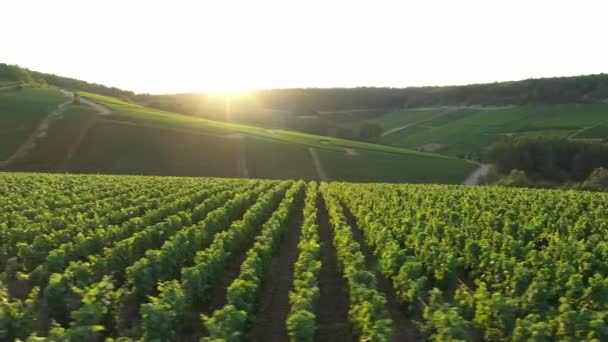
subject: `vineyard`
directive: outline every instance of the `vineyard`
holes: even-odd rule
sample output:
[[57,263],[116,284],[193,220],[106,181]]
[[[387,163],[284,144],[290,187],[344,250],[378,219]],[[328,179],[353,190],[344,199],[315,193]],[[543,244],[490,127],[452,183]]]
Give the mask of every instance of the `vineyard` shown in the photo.
[[80,175],[56,175],[0,173],[0,340],[89,341],[415,341],[424,340],[505,341],[608,341],[608,195],[599,193],[434,185],[363,184],[241,179]]

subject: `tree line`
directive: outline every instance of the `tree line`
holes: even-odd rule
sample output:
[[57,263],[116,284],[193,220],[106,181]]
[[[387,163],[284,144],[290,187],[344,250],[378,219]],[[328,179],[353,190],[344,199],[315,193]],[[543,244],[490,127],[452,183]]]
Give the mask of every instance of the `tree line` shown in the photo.
[[115,87],[108,87],[100,84],[92,83],[80,80],[56,75],[34,71],[14,65],[0,63],[0,80],[12,81],[20,83],[33,83],[43,85],[53,85],[62,88],[73,90],[90,92],[114,97],[125,98],[131,98],[135,96],[135,92],[123,90]]
[[592,190],[608,190],[608,145],[595,143],[583,142],[559,139],[518,137],[516,138],[506,138],[495,143],[488,150],[487,159],[494,165],[498,175],[506,176],[497,184],[519,186],[531,186],[550,187],[567,185],[580,186],[594,185]]
[[[596,74],[582,76],[546,78],[504,82],[451,86],[394,88],[382,87],[333,88],[303,88],[258,90],[251,93],[258,103],[267,108],[285,110],[298,115],[302,114],[307,115],[319,111],[353,109],[406,108],[433,106],[463,106],[478,105],[482,106],[544,104],[553,104],[602,101],[608,98],[608,74]],[[26,82],[36,80],[57,86],[77,90],[94,92],[108,96],[127,97],[137,101],[144,101],[155,107],[195,115],[194,111],[203,112],[200,107],[201,99],[205,99],[209,96],[205,93],[164,95],[136,94],[129,91],[51,74],[33,71],[15,66],[0,63],[0,79],[15,79]]]

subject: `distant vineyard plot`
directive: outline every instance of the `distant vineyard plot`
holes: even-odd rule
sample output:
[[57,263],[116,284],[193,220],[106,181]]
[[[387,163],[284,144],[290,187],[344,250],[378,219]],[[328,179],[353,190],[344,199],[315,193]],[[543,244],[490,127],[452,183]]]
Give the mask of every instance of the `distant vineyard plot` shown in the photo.
[[97,340],[144,341],[334,341],[349,340],[372,341],[457,340],[474,341],[581,340],[602,341],[608,339],[608,233],[608,195],[601,193],[439,185],[364,184],[223,178],[163,177],[0,173],[0,339],[5,340],[93,341]]
[[378,143],[428,151],[427,146],[435,146],[431,151],[443,154],[456,156],[481,151],[490,144],[504,136],[533,136],[559,138],[592,138],[601,139],[606,137],[606,124],[608,120],[608,104],[603,103],[581,104],[543,105],[535,105],[489,108],[478,107],[466,108],[438,108],[434,111],[408,111],[385,114],[375,120],[388,130],[400,126],[404,128],[379,138]]

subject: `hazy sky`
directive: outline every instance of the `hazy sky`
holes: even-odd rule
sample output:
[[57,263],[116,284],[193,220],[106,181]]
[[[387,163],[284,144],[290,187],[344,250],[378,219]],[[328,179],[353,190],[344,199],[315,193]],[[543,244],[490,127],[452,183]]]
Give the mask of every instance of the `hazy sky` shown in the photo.
[[86,1],[43,0],[4,1],[0,3],[0,62],[20,65],[33,69],[142,92],[226,91],[251,88],[300,87],[406,86],[460,84],[608,72],[608,23],[608,1],[509,0],[385,1],[286,0],[270,1],[243,0],[185,1],[90,0]]

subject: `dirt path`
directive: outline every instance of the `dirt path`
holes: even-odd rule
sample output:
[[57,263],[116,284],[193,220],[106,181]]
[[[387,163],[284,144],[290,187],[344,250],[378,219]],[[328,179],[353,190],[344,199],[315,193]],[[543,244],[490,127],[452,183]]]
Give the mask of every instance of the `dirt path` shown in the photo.
[[68,101],[61,104],[52,112],[48,116],[42,120],[38,126],[28,137],[17,149],[10,157],[3,161],[0,161],[0,169],[8,166],[14,162],[25,157],[36,145],[37,139],[45,136],[52,122],[56,120],[61,118],[62,114],[67,108],[67,107],[72,101]]
[[441,117],[457,110],[459,109],[455,108],[447,108],[449,109],[445,109],[429,118],[424,119],[413,122],[397,127],[392,128],[385,131],[381,134],[381,137],[383,137],[397,132],[412,126],[431,121],[437,118]]
[[303,220],[303,212],[304,200],[302,197],[298,202],[296,211],[292,215],[289,220],[289,226],[281,243],[278,253],[274,258],[266,277],[263,290],[257,311],[255,315],[256,319],[246,341],[257,341],[261,342],[272,341],[280,342],[289,340],[286,327],[286,320],[290,309],[289,298],[289,292],[293,283],[293,279],[294,265],[298,257],[298,250],[297,246],[301,236],[301,227]]
[[329,179],[323,167],[320,157],[317,152],[315,148],[309,147],[308,149],[310,153],[318,176],[321,181],[325,181],[329,180]]
[[363,233],[359,228],[354,217],[346,205],[342,204],[347,222],[352,230],[354,240],[358,242],[365,257],[368,270],[374,273],[376,277],[378,290],[384,294],[387,301],[386,306],[392,321],[392,341],[401,342],[417,341],[416,332],[416,328],[412,322],[401,309],[397,299],[395,291],[391,281],[382,275],[378,270],[377,263],[377,259],[364,241]]
[[[67,171],[69,163],[76,152],[80,147],[84,139],[88,133],[91,127],[97,122],[97,118],[94,117],[89,120],[82,128],[77,138],[74,142],[70,147],[63,161],[58,170],[63,172]],[[106,107],[81,97],[80,102],[89,106],[96,110],[100,115],[108,115],[112,112]],[[69,97],[73,97],[74,93],[63,89],[59,89],[63,94]]]
[[246,139],[243,135],[239,135],[238,150],[237,169],[243,178],[249,178],[249,172],[247,160]]
[[490,171],[492,166],[491,164],[480,164],[478,168],[473,171],[465,180],[463,183],[465,185],[478,185],[481,179],[482,178],[487,175]]
[[333,245],[333,233],[329,223],[327,210],[323,200],[320,195],[318,201],[319,214],[318,221],[321,244],[320,256],[322,265],[319,274],[320,293],[317,320],[317,328],[315,340],[319,342],[330,341],[353,341],[352,328],[348,316],[349,304],[348,306],[347,285],[340,272],[337,259],[336,251]]
[[343,148],[343,150],[344,150],[346,154],[353,156],[354,156],[358,155],[357,151],[351,148]]
[[599,139],[595,138],[576,138],[577,135],[585,131],[596,127],[607,123],[605,121],[601,121],[591,126],[583,127],[577,130],[566,137],[566,139],[571,140],[592,141],[600,141],[604,140],[600,138]]
[[[102,115],[106,115],[111,114],[111,110],[104,106],[94,102],[82,97],[80,97],[80,102],[84,104],[88,105],[95,109],[98,113]],[[69,97],[73,97],[73,92],[67,90],[61,89],[59,90],[65,95]]]

